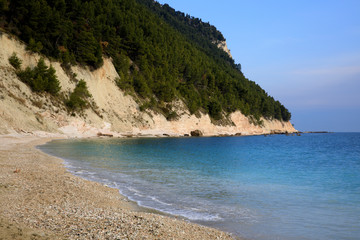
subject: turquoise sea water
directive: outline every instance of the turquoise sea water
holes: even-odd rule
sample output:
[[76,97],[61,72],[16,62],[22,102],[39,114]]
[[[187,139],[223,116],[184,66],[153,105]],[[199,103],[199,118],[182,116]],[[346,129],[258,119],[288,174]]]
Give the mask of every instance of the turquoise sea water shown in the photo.
[[119,189],[122,194],[144,206],[185,217],[192,221],[211,226],[251,239],[360,239],[360,133],[332,133],[330,134],[305,134],[301,136],[286,136],[282,135],[238,137],[130,139],[65,140],[51,142],[38,148],[48,153],[63,158],[69,170],[75,174],[90,180],[98,181]]

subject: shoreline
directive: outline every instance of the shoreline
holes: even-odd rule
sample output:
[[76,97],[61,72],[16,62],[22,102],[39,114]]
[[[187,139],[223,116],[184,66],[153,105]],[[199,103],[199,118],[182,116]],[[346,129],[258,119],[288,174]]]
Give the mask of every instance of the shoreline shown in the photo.
[[159,211],[143,207],[121,195],[118,189],[108,187],[100,183],[87,180],[73,174],[67,170],[62,159],[46,154],[36,147],[52,140],[63,139],[59,137],[48,137],[0,135],[0,192],[1,196],[0,203],[0,238],[43,239],[84,239],[95,238],[102,239],[106,238],[113,239],[119,238],[144,239],[235,239],[238,238],[222,231],[187,221]]
[[[100,184],[106,188],[116,189],[119,193],[119,194],[123,199],[125,201],[131,206],[132,210],[132,211],[139,212],[150,213],[169,217],[177,219],[182,219],[182,220],[191,222],[191,221],[184,217],[171,214],[172,213],[167,213],[157,209],[140,205],[140,204],[133,200],[129,199],[129,197],[121,193],[121,190],[115,187],[109,185],[103,182],[89,179],[81,175],[71,171],[66,165],[67,164],[66,160],[61,158],[54,155],[52,155],[43,151],[39,148],[38,147],[46,144],[52,141],[65,140],[70,140],[71,138],[66,139],[64,138],[56,138],[54,139],[50,139],[47,141],[43,143],[34,146],[35,149],[51,157],[53,157],[61,160],[62,161],[62,165],[66,170],[68,172],[75,177],[82,179],[89,182],[94,182]],[[96,137],[92,137],[88,138],[75,138],[80,140],[89,139],[106,139],[108,138]],[[159,138],[154,136],[153,138]]]

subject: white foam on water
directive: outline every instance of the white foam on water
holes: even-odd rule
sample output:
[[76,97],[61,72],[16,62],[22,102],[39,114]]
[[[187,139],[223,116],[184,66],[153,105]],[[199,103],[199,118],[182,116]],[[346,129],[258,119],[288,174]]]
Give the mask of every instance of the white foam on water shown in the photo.
[[130,200],[136,202],[140,206],[150,208],[176,216],[180,216],[193,221],[221,221],[224,219],[218,214],[209,212],[206,208],[206,205],[204,209],[193,207],[187,207],[185,201],[178,202],[174,202],[170,203],[160,199],[159,196],[149,195],[131,186],[124,186],[118,187],[120,194],[124,195]]
[[168,203],[166,203],[153,196],[149,196],[152,200],[164,205],[171,206],[174,204]]

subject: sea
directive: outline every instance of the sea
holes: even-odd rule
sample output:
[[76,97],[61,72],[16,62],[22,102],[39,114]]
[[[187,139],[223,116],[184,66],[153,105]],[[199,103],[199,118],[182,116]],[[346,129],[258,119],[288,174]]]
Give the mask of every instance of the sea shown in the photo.
[[37,147],[44,152],[64,159],[67,169],[74,174],[86,179],[99,182],[118,189],[120,193],[142,206],[185,218],[189,221],[217,228],[247,239],[260,240],[285,239],[290,240],[360,239],[360,133],[311,133],[298,136],[275,135],[265,136],[215,137],[187,138],[138,138],[116,139],[58,140]]

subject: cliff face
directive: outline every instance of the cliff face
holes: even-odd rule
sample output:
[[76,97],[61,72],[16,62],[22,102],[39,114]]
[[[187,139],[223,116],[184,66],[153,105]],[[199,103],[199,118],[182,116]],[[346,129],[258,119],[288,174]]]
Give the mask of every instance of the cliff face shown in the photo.
[[[71,137],[86,137],[95,136],[99,133],[106,134],[111,134],[115,136],[128,135],[182,136],[194,130],[201,130],[205,136],[210,135],[233,134],[239,133],[243,135],[256,134],[264,134],[276,131],[283,132],[296,132],[290,122],[271,121],[263,119],[263,126],[256,126],[245,116],[238,111],[230,115],[233,125],[223,126],[214,125],[208,115],[202,115],[198,117],[191,115],[181,101],[174,103],[176,111],[180,117],[175,121],[167,121],[164,116],[150,111],[144,112],[140,111],[137,103],[131,95],[126,95],[116,86],[115,78],[119,77],[110,59],[104,59],[104,66],[94,71],[77,66],[72,67],[72,71],[76,74],[78,79],[84,79],[97,107],[96,111],[92,109],[86,109],[82,115],[71,116],[61,102],[46,94],[33,93],[30,88],[18,79],[14,69],[9,63],[8,59],[14,52],[22,61],[22,68],[35,66],[41,56],[26,51],[22,43],[8,35],[3,33],[0,37],[0,133],[23,132],[29,132],[40,135],[46,132],[51,133],[64,134]],[[74,89],[75,84],[64,71],[58,62],[51,62],[45,58],[46,65],[52,65],[61,84],[62,93],[68,93]]]
[[213,43],[216,44],[218,48],[223,50],[225,52],[232,58],[232,56],[230,50],[228,48],[226,41],[217,41]]

